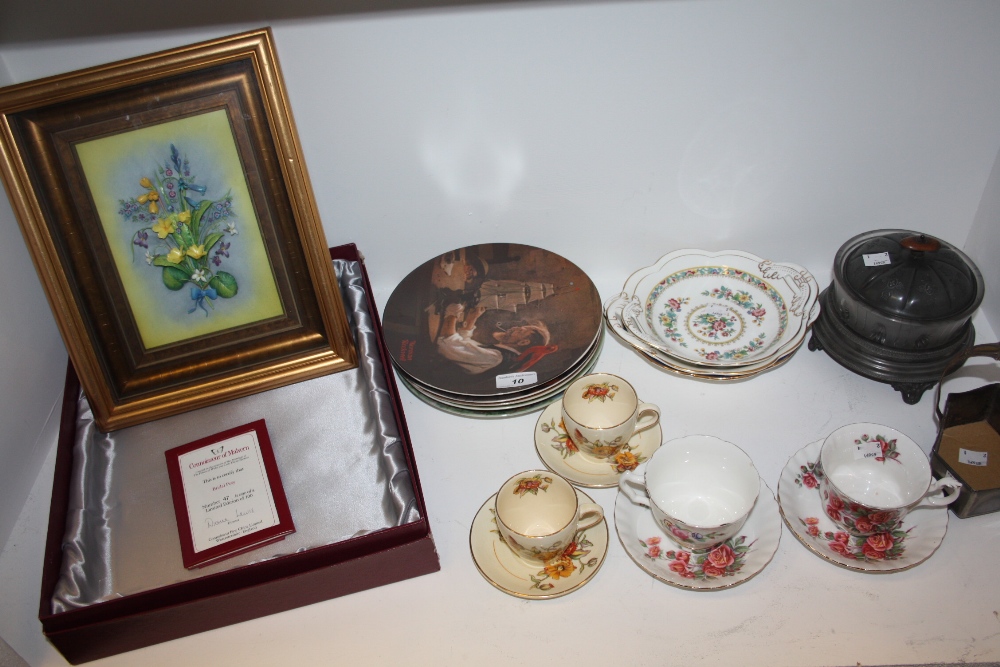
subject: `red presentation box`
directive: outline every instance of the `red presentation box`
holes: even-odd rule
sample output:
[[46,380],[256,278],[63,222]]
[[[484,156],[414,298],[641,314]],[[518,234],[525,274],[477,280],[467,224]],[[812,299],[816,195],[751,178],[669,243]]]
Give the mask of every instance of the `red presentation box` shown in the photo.
[[56,614],[51,612],[51,599],[60,575],[70,485],[79,382],[71,366],[67,375],[45,554],[39,616],[45,636],[72,663],[77,664],[365,590],[440,570],[400,398],[362,257],[353,243],[330,249],[331,258],[361,261],[369,311],[377,333],[382,364],[420,515],[416,521],[296,553]]

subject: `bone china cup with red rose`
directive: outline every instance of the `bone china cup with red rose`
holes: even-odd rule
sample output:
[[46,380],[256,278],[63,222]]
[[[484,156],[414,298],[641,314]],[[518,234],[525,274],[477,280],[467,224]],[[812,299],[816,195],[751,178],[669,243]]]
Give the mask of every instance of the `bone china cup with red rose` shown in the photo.
[[634,388],[625,380],[615,375],[604,373],[596,373],[581,377],[571,384],[564,394],[562,406],[562,419],[568,436],[582,453],[598,459],[607,459],[619,453],[635,433],[651,428],[660,421],[660,409],[652,404],[639,402]]
[[677,544],[697,552],[707,551],[737,535],[755,504],[760,488],[760,477],[749,456],[737,446],[711,436],[693,435],[669,441],[658,448],[644,468],[624,473],[619,479],[619,488],[633,503],[649,507],[658,526]]
[[580,503],[575,489],[567,480],[549,471],[531,470],[514,475],[504,483],[497,494],[494,507],[497,527],[502,538],[516,555],[532,563],[545,562],[561,556],[574,542],[577,533],[597,525],[604,518],[602,506],[592,503]]
[[957,498],[962,485],[950,475],[934,482],[927,457],[917,444],[905,435],[889,427],[870,423],[859,423],[842,427],[833,432],[823,443],[817,468],[820,492],[825,512],[831,520],[850,534],[863,537],[897,530],[907,512],[919,508],[938,508],[946,506]]

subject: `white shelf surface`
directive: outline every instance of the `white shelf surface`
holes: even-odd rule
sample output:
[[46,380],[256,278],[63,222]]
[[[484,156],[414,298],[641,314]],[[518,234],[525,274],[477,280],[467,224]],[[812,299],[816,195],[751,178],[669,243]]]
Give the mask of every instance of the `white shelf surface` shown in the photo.
[[[478,508],[510,474],[541,466],[531,440],[536,414],[492,422],[449,416],[426,405],[403,389],[404,404],[441,565],[438,573],[143,649],[93,663],[97,665],[270,665],[371,664],[404,660],[409,664],[505,664],[562,655],[578,665],[642,664],[729,665],[862,665],[1000,660],[1000,578],[993,576],[1000,544],[1000,514],[962,520],[951,516],[946,537],[933,557],[911,570],[876,576],[835,567],[804,548],[785,527],[775,558],[758,576],[733,589],[707,593],[675,589],[648,576],[630,560],[613,532],[606,562],[591,582],[569,596],[547,601],[525,601],[495,590],[476,570],[469,551],[469,527]],[[822,353],[801,348],[784,367],[740,383],[711,383],[672,376],[647,363],[609,334],[596,369],[625,376],[645,399],[662,406],[664,439],[705,432],[738,444],[748,451],[772,491],[790,454],[844,424],[865,421],[887,424],[908,434],[929,452],[937,432],[930,391],[914,406],[906,405],[890,387],[851,374]],[[54,458],[50,455],[0,561],[1,635],[33,666],[64,665],[64,659],[43,639],[35,613]],[[946,391],[962,391],[999,380],[993,362],[972,363],[946,384]],[[617,490],[587,490],[612,519]],[[988,325],[976,318],[980,341],[994,339]],[[598,285],[603,297],[614,293],[615,285]]]

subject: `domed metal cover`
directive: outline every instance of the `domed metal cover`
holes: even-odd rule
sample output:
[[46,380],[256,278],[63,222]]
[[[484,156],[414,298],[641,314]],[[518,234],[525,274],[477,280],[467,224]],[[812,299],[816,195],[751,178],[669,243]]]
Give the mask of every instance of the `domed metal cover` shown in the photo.
[[842,247],[835,262],[835,269],[852,295],[879,311],[890,316],[925,322],[953,318],[966,320],[980,304],[984,291],[982,275],[972,261],[961,251],[934,237],[904,230],[879,230],[856,236]]

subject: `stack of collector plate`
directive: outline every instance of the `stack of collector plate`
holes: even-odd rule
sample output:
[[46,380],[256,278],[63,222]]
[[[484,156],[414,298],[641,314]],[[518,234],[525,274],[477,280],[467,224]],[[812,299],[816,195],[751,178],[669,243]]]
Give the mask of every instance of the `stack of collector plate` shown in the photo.
[[418,266],[397,286],[387,302],[383,317],[384,338],[402,382],[421,400],[444,411],[457,415],[486,418],[506,417],[539,410],[558,398],[569,384],[593,368],[603,343],[603,324],[600,297],[592,281],[575,264],[551,252],[521,244],[485,244],[451,250]]
[[801,266],[770,261],[739,251],[708,252],[702,250],[686,249],[670,253],[651,266],[638,270],[629,277],[620,294],[605,303],[605,316],[612,332],[649,361],[670,372],[689,377],[720,381],[745,379],[780,366],[801,346],[810,327],[819,313],[819,288],[813,276]]

